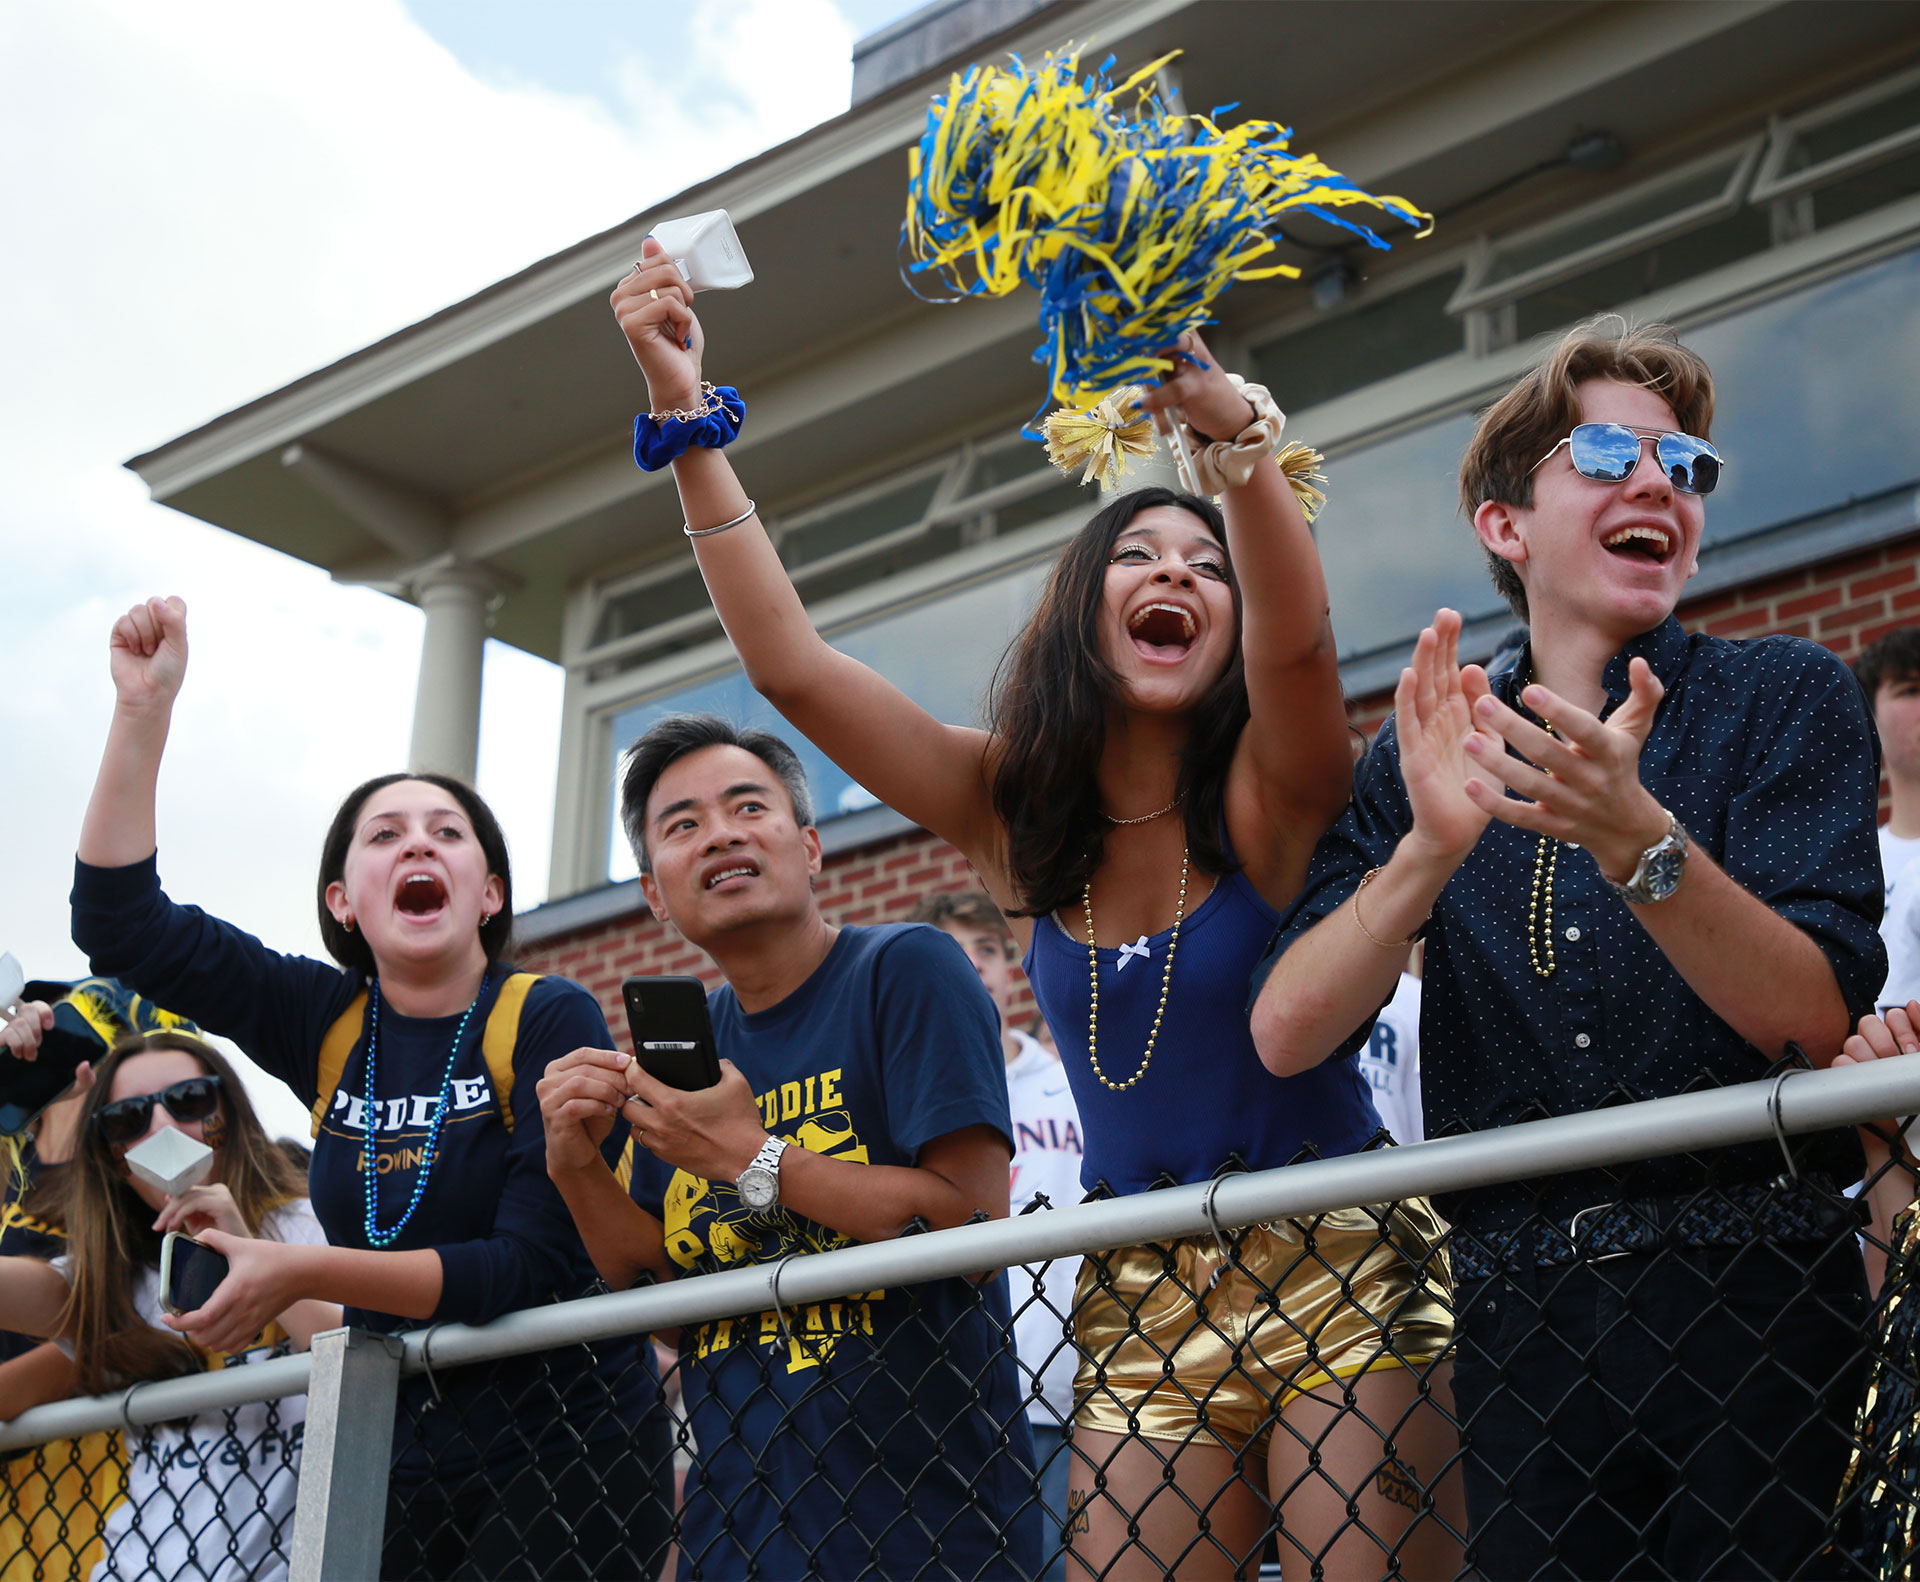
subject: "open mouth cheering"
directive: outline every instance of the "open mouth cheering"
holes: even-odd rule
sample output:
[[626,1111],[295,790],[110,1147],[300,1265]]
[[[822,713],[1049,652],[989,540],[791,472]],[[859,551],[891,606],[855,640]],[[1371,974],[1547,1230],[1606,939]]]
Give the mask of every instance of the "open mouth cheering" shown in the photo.
[[1161,660],[1183,658],[1198,637],[1198,624],[1192,612],[1183,606],[1169,601],[1154,601],[1140,607],[1126,620],[1127,631],[1136,648],[1148,657]]

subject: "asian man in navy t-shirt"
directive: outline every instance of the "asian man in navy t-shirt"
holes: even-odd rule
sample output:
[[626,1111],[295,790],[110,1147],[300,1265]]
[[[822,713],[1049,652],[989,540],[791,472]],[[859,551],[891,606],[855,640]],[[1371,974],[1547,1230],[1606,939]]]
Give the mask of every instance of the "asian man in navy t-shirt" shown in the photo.
[[[540,1087],[550,1169],[602,1277],[622,1289],[645,1271],[667,1279],[893,1237],[917,1220],[937,1229],[1007,1213],[1011,1126],[994,1009],[962,951],[926,925],[829,928],[810,890],[822,860],[801,764],[784,741],[707,716],[677,716],[654,726],[626,757],[621,809],[652,909],[713,956],[728,981],[709,998],[724,1079],[691,1094],[658,1084],[614,1051],[579,1050],[552,1065]],[[679,1527],[689,1575],[1033,1575],[1030,1454],[1012,1350],[1006,1278],[954,1279],[804,1306],[688,1327],[679,1340],[685,1396],[698,1452]],[[598,1153],[619,1111],[638,1144],[630,1197]]]

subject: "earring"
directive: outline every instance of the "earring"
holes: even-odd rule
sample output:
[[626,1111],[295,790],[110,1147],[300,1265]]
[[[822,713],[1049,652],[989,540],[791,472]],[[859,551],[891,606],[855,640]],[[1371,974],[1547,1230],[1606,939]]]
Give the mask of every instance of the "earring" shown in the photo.
[[341,925],[344,931],[350,935],[355,931],[354,922],[350,916],[342,920]]
[[483,930],[488,926],[493,919],[493,914],[483,912],[480,917],[479,924],[480,929]]

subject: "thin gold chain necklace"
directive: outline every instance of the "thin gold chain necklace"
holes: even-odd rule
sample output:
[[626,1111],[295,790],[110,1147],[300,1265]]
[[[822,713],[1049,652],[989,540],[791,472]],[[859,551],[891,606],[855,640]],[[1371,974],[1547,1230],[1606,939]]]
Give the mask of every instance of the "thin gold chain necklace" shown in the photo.
[[1134,1074],[1124,1082],[1114,1082],[1104,1073],[1097,1056],[1098,984],[1098,960],[1091,900],[1091,877],[1082,895],[1089,958],[1090,982],[1090,1003],[1088,1029],[1088,1053],[1093,1072],[1103,1086],[1112,1092],[1123,1092],[1142,1080],[1152,1060],[1167,1004],[1174,959],[1185,911],[1190,867],[1190,853],[1184,842],[1176,914],[1167,947],[1158,1002],[1143,1057]]
[[1143,824],[1162,817],[1176,809],[1180,804],[1182,797],[1177,795],[1171,802],[1164,807],[1148,814],[1132,818],[1117,818],[1110,814],[1103,814],[1109,823],[1119,826],[1127,826]]

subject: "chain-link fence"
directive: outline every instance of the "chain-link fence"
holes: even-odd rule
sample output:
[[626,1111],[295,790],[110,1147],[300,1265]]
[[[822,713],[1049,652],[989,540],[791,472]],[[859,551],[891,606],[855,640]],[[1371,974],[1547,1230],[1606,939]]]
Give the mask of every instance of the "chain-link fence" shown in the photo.
[[[1920,1056],[1599,1111],[826,1252],[802,1254],[395,1339],[335,1330],[300,1355],[33,1410],[0,1430],[7,1468],[0,1576],[872,1576],[1851,1576],[1906,1575],[1912,1568],[1920,1436],[1920,1228],[1898,1221],[1881,1297],[1868,1296],[1866,1206],[1812,1166],[1833,1143],[1807,1134],[1920,1108]],[[771,1228],[741,1220],[736,1234],[772,1246]]]

